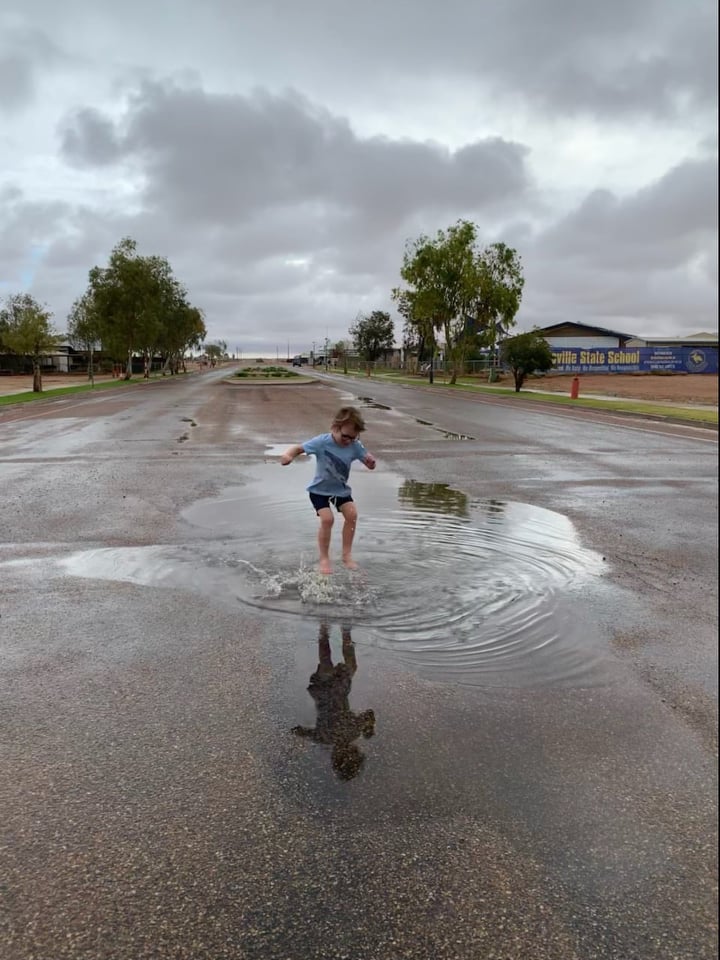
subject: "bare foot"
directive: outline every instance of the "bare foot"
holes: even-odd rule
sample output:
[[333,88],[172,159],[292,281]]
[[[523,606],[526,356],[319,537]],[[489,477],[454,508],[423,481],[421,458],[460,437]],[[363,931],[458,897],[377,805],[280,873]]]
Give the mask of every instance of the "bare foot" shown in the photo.
[[322,558],[319,563],[318,569],[321,574],[325,575],[329,575],[332,573],[332,569],[330,561],[328,558]]
[[349,556],[343,556],[343,564],[347,569],[352,570],[359,570],[359,565]]

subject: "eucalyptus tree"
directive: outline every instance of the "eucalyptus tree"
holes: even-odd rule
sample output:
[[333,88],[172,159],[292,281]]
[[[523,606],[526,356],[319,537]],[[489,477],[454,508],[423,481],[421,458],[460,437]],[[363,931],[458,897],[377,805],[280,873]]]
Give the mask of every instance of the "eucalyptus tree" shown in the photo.
[[501,242],[497,242],[488,246],[482,251],[478,261],[479,287],[470,307],[470,318],[476,331],[482,338],[484,346],[494,348],[509,332],[516,322],[515,318],[521,304],[524,281],[522,271],[521,260],[516,250]]
[[175,312],[183,298],[183,292],[173,274],[172,268],[166,259],[158,256],[141,257],[144,266],[147,286],[142,325],[139,332],[140,339],[138,350],[143,355],[143,377],[149,378],[152,359],[167,340],[168,330],[175,316]]
[[126,357],[126,381],[132,377],[132,357],[134,353],[142,353],[145,359],[145,373],[148,374],[148,359],[160,336],[163,319],[169,303],[169,290],[172,272],[166,261],[158,257],[142,257],[138,255],[136,242],[130,238],[124,238],[112,249],[107,267],[93,267],[89,274],[89,288],[99,316],[103,347],[115,355]]
[[190,304],[184,287],[175,276],[167,259],[159,256],[139,256],[135,241],[125,237],[112,250],[106,267],[95,267],[90,271],[87,295],[91,304],[104,350],[116,357],[124,356],[126,360],[125,380],[132,377],[132,355],[142,355],[144,376],[149,378],[152,358],[159,352],[165,356],[164,371],[169,369],[175,374],[187,349],[200,345],[206,334],[203,312]]
[[338,340],[332,349],[332,355],[338,358],[342,361],[343,374],[347,374],[348,370],[348,355],[351,344],[345,340]]
[[394,324],[389,314],[383,311],[375,310],[368,316],[359,315],[349,331],[358,354],[366,363],[368,377],[370,375],[373,362],[379,359],[392,349],[394,341]]
[[212,343],[205,344],[205,352],[212,366],[214,366],[221,361],[227,353],[227,342],[220,340]]
[[91,290],[87,290],[83,295],[74,301],[67,318],[67,327],[68,337],[73,346],[78,347],[86,352],[88,356],[88,378],[94,387],[94,353],[101,340],[102,331],[95,301]]
[[469,221],[461,220],[445,231],[440,229],[434,239],[423,235],[407,244],[400,273],[408,287],[392,292],[409,323],[421,329],[432,330],[433,338],[442,333],[451,368],[451,383],[455,383],[469,351],[480,345],[493,346],[500,331],[506,332],[515,322],[515,316],[519,308],[524,284],[519,256],[515,250],[500,242],[481,249],[477,242],[477,227]]
[[199,348],[207,333],[202,311],[198,308],[191,306],[185,298],[184,292],[179,288],[178,298],[174,304],[165,324],[159,348],[165,357],[163,372],[168,370],[175,375],[184,361],[186,351]]
[[414,291],[404,290],[396,287],[392,292],[392,299],[396,302],[398,311],[404,319],[403,334],[403,347],[409,360],[409,368],[414,368],[426,358],[430,359],[429,372],[429,381],[433,383],[435,357],[437,348],[434,324],[431,316],[423,316],[421,311],[422,303]]
[[60,336],[51,323],[52,313],[27,293],[8,295],[0,312],[0,325],[4,347],[19,356],[29,357],[32,361],[33,373],[33,392],[42,392],[42,359],[59,345]]

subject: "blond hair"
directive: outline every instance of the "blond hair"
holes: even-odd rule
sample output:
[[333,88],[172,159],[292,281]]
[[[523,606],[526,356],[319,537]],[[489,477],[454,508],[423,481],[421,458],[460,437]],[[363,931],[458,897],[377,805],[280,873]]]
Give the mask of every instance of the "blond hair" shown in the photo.
[[351,406],[339,408],[332,421],[332,428],[338,428],[347,423],[351,423],[356,429],[358,433],[362,432],[366,429],[364,420],[362,415],[358,409]]

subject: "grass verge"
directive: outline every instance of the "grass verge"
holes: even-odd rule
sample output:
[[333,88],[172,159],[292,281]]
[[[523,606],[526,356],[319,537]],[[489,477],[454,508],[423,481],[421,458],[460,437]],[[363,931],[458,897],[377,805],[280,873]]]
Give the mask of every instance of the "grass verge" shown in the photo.
[[[143,378],[134,378],[128,381],[122,379],[98,382],[94,386],[90,383],[63,387],[53,388],[37,393],[30,391],[0,397],[0,406],[31,402],[51,399],[55,397],[60,396],[120,388],[145,382],[154,382],[155,378],[148,381]],[[166,377],[161,379],[170,380]]]

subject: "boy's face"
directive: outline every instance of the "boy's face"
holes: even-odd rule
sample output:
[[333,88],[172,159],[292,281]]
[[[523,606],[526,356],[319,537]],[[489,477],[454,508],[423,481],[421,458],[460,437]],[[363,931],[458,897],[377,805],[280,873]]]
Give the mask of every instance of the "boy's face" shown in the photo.
[[332,429],[332,435],[336,442],[344,446],[348,446],[358,438],[359,434],[354,424],[349,421],[345,421],[340,425]]

